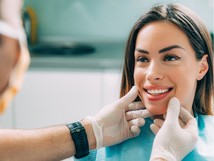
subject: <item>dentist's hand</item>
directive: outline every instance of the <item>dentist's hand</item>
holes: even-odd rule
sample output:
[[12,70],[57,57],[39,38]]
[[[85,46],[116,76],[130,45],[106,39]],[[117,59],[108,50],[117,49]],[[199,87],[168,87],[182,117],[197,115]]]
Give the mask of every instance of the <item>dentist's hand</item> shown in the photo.
[[[187,111],[184,108],[180,107],[180,103],[178,99],[176,98],[172,98],[169,102],[167,113],[165,121],[163,121],[159,119],[154,120],[154,124],[151,125],[151,130],[156,134],[157,132],[157,134],[154,141],[150,161],[160,160],[175,161],[179,161],[183,159],[187,154],[193,150],[197,140],[198,135],[197,124],[195,118]],[[179,123],[179,115],[181,120],[185,125],[182,128]]]
[[145,122],[144,118],[149,116],[149,115],[148,111],[144,110],[142,110],[143,106],[142,102],[133,102],[137,96],[138,94],[137,87],[133,86],[131,90],[123,97],[113,103],[102,108],[94,117],[89,117],[85,119],[89,119],[92,124],[93,130],[96,140],[96,147],[97,149],[101,147],[112,145],[119,143],[125,140],[136,136],[140,134],[140,128],[138,128],[142,126],[146,123]]

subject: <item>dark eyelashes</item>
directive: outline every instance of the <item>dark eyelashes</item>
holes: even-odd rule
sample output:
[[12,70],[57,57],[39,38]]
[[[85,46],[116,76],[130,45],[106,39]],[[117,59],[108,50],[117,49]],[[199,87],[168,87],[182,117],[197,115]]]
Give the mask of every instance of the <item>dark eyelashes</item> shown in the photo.
[[172,61],[179,60],[181,58],[175,55],[167,55],[165,56],[164,56],[163,60],[166,61]]
[[[175,61],[181,59],[179,56],[175,55],[166,55],[162,58],[164,62],[165,61]],[[150,60],[148,57],[144,56],[141,56],[137,57],[136,61],[141,62],[149,62]]]
[[149,59],[146,57],[139,57],[138,56],[137,61],[142,62],[149,62]]

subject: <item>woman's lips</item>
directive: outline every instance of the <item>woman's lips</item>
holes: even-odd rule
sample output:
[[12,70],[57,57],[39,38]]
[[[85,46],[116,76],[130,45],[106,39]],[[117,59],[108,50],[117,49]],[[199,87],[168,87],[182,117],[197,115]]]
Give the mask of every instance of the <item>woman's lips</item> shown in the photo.
[[162,99],[168,95],[173,88],[161,88],[153,89],[155,88],[152,88],[148,89],[144,89],[144,91],[145,91],[147,95],[146,95],[149,101],[158,101]]

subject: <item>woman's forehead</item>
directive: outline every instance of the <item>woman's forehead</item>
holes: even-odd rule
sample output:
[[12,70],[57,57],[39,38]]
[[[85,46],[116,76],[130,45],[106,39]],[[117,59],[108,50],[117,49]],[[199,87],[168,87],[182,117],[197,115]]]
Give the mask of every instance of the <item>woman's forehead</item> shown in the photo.
[[148,38],[152,36],[156,36],[156,37],[160,35],[161,36],[163,36],[167,38],[168,37],[179,35],[186,35],[178,26],[173,23],[166,21],[154,21],[156,22],[152,22],[147,24],[141,28],[138,34],[138,38],[141,34],[142,35],[146,38]]
[[167,22],[163,21],[165,22],[160,21],[162,22],[153,22],[148,24],[141,28],[137,36],[136,43],[136,48],[139,47],[143,47],[141,46],[147,47],[156,45],[160,46],[160,49],[167,46],[172,45],[178,45],[186,47],[191,47],[189,40],[187,36],[179,27],[172,23]]

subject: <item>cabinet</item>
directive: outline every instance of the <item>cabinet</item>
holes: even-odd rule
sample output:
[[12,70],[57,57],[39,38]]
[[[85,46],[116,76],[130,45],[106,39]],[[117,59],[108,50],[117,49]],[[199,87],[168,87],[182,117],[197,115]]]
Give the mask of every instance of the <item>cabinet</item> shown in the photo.
[[56,124],[62,124],[71,122],[79,120],[85,117],[90,115],[94,115],[99,109],[105,105],[110,103],[118,98],[119,96],[120,72],[117,70],[111,70],[113,71],[105,70],[84,71],[78,70],[57,70],[54,71],[50,70],[29,70],[26,75],[24,83],[22,89],[16,97],[13,104],[14,112],[14,123],[16,128],[37,128],[46,126],[50,126]]

